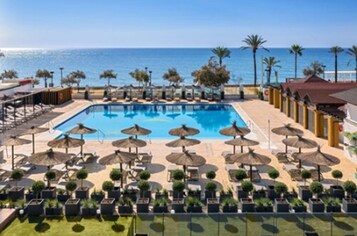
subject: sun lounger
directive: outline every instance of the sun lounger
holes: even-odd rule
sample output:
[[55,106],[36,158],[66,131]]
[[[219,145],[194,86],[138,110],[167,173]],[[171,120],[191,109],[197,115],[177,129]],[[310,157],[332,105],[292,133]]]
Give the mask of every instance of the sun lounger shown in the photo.
[[187,167],[187,180],[194,181],[198,181],[200,176],[199,175],[199,168],[197,167]]
[[[286,170],[294,182],[295,181],[303,181],[302,177],[301,176],[301,171],[304,169],[301,169],[297,168],[295,164],[284,164],[283,169]],[[318,172],[317,170],[313,168],[309,168],[309,170],[311,173],[311,179],[314,181],[318,180]],[[322,177],[324,176],[320,175],[321,180],[324,178]]]
[[147,164],[151,163],[153,157],[152,154],[148,153],[140,153],[139,156],[139,162]]
[[200,94],[194,94],[194,101],[196,102],[200,102],[201,101],[200,96]]
[[287,155],[284,153],[278,152],[280,153],[278,153],[275,155],[278,160],[279,163],[290,163],[290,161],[288,159]]
[[188,101],[192,101],[193,100],[192,95],[191,93],[187,93],[186,96],[186,100]]

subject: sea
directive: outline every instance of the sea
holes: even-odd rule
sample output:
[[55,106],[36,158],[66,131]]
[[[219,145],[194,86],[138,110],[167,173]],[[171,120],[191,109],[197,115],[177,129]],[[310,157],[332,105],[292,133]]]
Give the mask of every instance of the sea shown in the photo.
[[[99,79],[99,74],[103,71],[109,69],[113,69],[117,75],[117,79],[110,82],[113,86],[137,85],[136,81],[130,77],[129,73],[137,68],[140,69],[148,68],[148,71],[152,71],[152,85],[169,85],[167,81],[163,80],[162,75],[170,68],[176,68],[184,80],[184,85],[191,85],[193,82],[192,72],[208,62],[213,55],[210,48],[97,48],[90,49],[0,49],[6,56],[0,58],[0,71],[12,69],[16,70],[20,78],[34,76],[38,69],[47,69],[54,72],[54,79],[55,87],[59,85],[61,76],[60,67],[64,67],[62,75],[63,77],[72,71],[79,70],[85,72],[87,78],[81,82],[81,86],[104,86],[108,81]],[[239,48],[231,48],[231,54],[230,58],[225,58],[223,62],[231,72],[231,79],[229,84],[252,84],[254,80],[253,67],[253,57],[251,49],[243,50]],[[294,55],[290,54],[288,48],[270,48],[269,52],[261,49],[257,52],[257,65],[258,83],[264,82],[266,78],[265,68],[262,63],[262,58],[273,56],[280,61],[281,68],[274,68],[278,73],[272,73],[271,81],[284,81],[288,77],[294,77]],[[303,52],[303,56],[298,57],[298,77],[303,77],[302,70],[312,62],[317,60],[326,66],[326,71],[334,71],[334,55],[330,53],[328,48],[306,48]],[[354,58],[344,52],[338,56],[338,70],[355,70]],[[44,86],[42,80],[40,86]]]

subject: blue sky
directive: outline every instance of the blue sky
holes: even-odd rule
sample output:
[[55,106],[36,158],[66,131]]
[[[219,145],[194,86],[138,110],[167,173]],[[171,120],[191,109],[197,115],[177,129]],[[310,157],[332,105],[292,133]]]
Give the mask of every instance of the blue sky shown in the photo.
[[306,47],[329,47],[335,45],[347,47],[357,43],[357,19],[356,14],[357,0],[218,0],[55,0],[0,0],[0,48],[12,47],[47,48],[100,47],[213,47],[219,45],[230,47],[238,47],[242,45],[242,39],[249,34],[261,34],[268,42],[266,47],[286,47],[296,42]]

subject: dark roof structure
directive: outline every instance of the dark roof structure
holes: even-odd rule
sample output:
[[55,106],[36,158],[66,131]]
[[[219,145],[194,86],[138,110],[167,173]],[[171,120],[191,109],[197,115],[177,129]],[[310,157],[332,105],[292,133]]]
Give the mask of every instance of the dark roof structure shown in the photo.
[[336,98],[346,102],[346,103],[350,103],[354,105],[357,105],[357,87],[341,92],[335,93],[330,95],[330,97]]

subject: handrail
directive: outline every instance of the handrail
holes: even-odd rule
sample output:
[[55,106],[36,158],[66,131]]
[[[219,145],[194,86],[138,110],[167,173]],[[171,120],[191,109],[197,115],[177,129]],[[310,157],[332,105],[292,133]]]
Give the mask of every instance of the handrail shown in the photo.
[[[99,143],[103,144],[104,142],[105,134],[101,129],[97,129],[97,139]],[[102,134],[102,138],[101,141],[99,135]]]
[[54,123],[53,125],[52,121],[48,121],[50,122],[47,122],[47,126],[49,129],[49,133],[52,134],[55,132],[54,127]]

